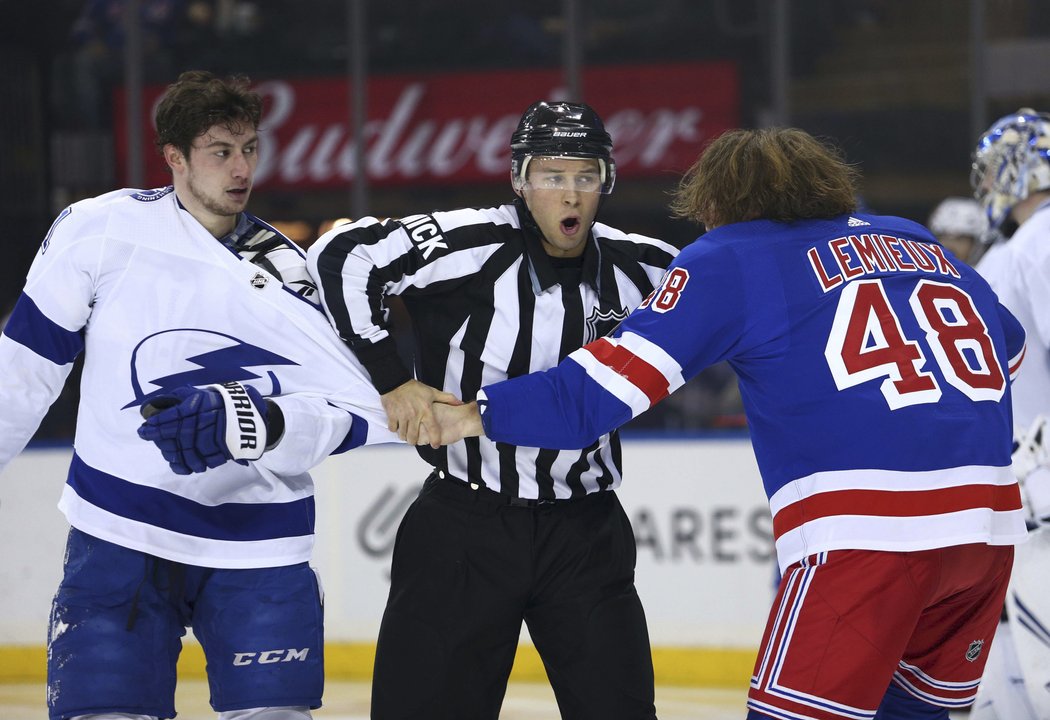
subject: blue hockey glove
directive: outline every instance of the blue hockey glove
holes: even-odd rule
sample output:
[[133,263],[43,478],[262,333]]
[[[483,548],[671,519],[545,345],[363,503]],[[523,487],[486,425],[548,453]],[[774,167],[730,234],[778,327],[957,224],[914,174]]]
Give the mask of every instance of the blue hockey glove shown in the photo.
[[[259,459],[267,448],[270,434],[268,424],[271,415],[281,415],[277,405],[265,400],[255,388],[235,382],[220,385],[210,385],[199,388],[188,386],[175,388],[143,405],[141,411],[145,421],[138,429],[139,438],[154,442],[176,474],[186,475],[217,467],[230,460],[242,462]],[[278,432],[272,434],[276,440],[281,436]]]

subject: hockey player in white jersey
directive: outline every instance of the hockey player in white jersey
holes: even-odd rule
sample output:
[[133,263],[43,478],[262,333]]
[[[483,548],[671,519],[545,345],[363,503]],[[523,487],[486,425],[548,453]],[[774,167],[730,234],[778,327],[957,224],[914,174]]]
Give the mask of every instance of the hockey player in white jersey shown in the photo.
[[982,241],[987,231],[987,223],[983,210],[973,198],[951,196],[944,198],[932,211],[926,225],[940,243],[948,248],[961,260],[969,264],[974,265],[983,247]]
[[51,720],[173,718],[176,665],[186,627],[192,627],[206,654],[212,706],[224,719],[308,718],[321,701],[323,682],[323,619],[319,583],[310,565],[315,500],[308,470],[328,455],[367,443],[394,441],[378,397],[357,361],[333,332],[315,299],[302,253],[272,227],[244,212],[253,185],[262,101],[243,78],[222,79],[197,71],[182,74],[157,107],[157,143],[173,176],[173,187],[147,191],[121,190],[73,204],[58,216],[44,240],[0,343],[0,469],[22,450],[62,387],[76,356],[85,353],[74,455],[59,505],[71,525],[63,578],[54,600],[48,637],[48,704]]
[[1019,479],[1032,533],[1029,541],[1017,548],[1004,619],[997,631],[980,692],[971,714],[971,720],[1050,720],[1050,597],[1046,579],[1050,563],[1050,430],[1045,423],[1050,414],[1050,115],[1025,108],[997,120],[980,138],[973,159],[972,185],[997,241],[976,266],[1004,303],[1027,329],[1029,353],[1014,388],[1013,416],[1017,436],[1012,468]]

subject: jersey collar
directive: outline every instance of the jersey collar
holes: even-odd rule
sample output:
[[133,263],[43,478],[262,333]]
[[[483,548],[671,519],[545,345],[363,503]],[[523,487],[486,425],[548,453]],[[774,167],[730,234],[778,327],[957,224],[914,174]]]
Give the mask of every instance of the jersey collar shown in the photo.
[[[518,215],[534,286],[534,290],[537,294],[551,290],[559,281],[559,276],[544,248],[541,232],[520,196],[514,203]],[[589,228],[583,255],[583,261],[581,278],[598,293],[599,287],[599,273],[601,254],[596,244],[593,234]]]

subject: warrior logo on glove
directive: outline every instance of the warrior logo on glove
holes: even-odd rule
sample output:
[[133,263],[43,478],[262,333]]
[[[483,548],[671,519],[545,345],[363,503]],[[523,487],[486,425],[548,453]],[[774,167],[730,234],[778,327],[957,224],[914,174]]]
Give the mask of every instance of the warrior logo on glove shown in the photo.
[[226,417],[235,416],[237,421],[236,431],[232,426],[232,422],[227,424],[227,447],[237,447],[241,450],[251,452],[260,448],[259,437],[259,422],[261,418],[244,386],[234,381],[220,385],[228,392],[222,396],[226,406]]

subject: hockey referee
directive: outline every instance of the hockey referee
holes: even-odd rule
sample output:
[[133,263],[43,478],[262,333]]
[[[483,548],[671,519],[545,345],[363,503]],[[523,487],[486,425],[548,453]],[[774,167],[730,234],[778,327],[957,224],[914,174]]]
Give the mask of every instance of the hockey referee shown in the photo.
[[[401,524],[393,554],[390,592],[379,635],[372,693],[372,719],[496,719],[499,714],[524,619],[544,664],[564,719],[643,720],[655,718],[652,660],[645,617],[634,583],[636,551],[632,527],[614,491],[621,481],[621,447],[616,431],[581,450],[532,449],[472,438],[438,450],[421,444],[418,453],[434,468]],[[330,230],[311,247],[307,258],[333,325],[369,371],[394,431],[413,445],[438,437],[430,403],[473,399],[482,385],[555,366],[572,351],[608,332],[651,293],[677,252],[672,244],[594,222],[616,179],[611,139],[597,113],[586,104],[538,101],[526,110],[511,138],[513,202],[499,207],[416,214],[393,220],[364,219]],[[413,322],[415,378],[398,356],[389,321],[388,297],[400,296]]]

